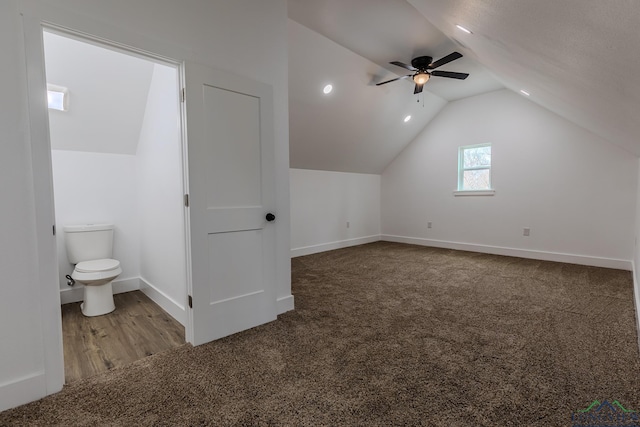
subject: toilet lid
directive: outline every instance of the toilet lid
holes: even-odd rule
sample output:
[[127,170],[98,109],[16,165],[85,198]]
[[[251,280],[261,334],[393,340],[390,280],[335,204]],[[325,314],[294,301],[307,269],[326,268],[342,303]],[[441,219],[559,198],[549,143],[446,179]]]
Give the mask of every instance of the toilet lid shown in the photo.
[[118,260],[110,259],[97,259],[99,260],[84,261],[77,264],[75,268],[76,271],[84,273],[101,272],[113,270],[119,267],[120,263]]

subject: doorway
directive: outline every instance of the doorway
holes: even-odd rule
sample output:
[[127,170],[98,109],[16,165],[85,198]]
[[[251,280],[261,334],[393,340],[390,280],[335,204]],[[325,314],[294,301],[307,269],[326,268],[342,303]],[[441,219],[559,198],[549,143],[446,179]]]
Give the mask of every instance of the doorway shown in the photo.
[[[183,197],[185,193],[180,100],[180,66],[91,40],[45,28],[43,36],[45,64],[49,99],[49,121],[55,214],[57,228],[56,241],[62,314],[65,369],[67,381],[80,378],[185,343],[184,327],[187,323],[187,289],[186,215]],[[116,305],[115,312],[94,318],[81,316],[79,307],[84,295],[83,286],[68,279],[74,268],[67,257],[64,227],[69,225],[104,224],[114,225],[113,258],[119,261],[122,272],[113,282]]]
[[[274,87],[269,83],[215,68],[213,59],[199,47],[194,51],[172,45],[161,37],[159,42],[129,35],[122,36],[117,26],[88,25],[84,16],[82,27],[97,30],[91,34],[76,32],[72,21],[63,26],[39,15],[24,14],[23,19],[27,68],[33,71],[27,74],[29,104],[31,159],[35,197],[38,259],[37,274],[39,278],[44,367],[42,382],[32,384],[33,394],[49,394],[60,390],[64,382],[62,329],[60,325],[60,298],[53,189],[53,179],[46,94],[46,85],[43,42],[43,29],[71,38],[178,68],[180,81],[180,125],[182,141],[185,238],[187,295],[182,296],[186,322],[186,342],[198,345],[275,320],[280,306],[283,312],[293,308],[291,294],[279,300],[276,279],[278,259],[288,259],[288,252],[277,241],[277,231],[288,227],[287,215],[282,222],[276,209],[284,204],[276,199],[276,161],[282,153],[275,148]],[[202,58],[204,63],[191,62]],[[225,99],[233,104],[229,109]]]

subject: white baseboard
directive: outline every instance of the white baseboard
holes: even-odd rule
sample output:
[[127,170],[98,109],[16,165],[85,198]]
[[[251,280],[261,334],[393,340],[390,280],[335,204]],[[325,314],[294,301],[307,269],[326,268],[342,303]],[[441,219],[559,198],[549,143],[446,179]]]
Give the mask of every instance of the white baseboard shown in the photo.
[[[61,304],[65,304],[70,303],[84,301],[84,286],[77,283],[74,287],[70,287],[66,289],[61,289],[60,292]],[[113,289],[113,293],[115,294],[128,292],[140,289],[140,282],[138,277],[126,279],[116,280],[112,283]]]
[[184,305],[176,301],[154,286],[144,279],[140,277],[139,281],[140,285],[140,290],[176,320],[184,326],[186,327],[187,321],[187,313]]
[[382,237],[379,235],[373,235],[357,238],[349,239],[321,244],[291,249],[291,258],[317,253],[353,246],[379,241]]
[[280,298],[277,299],[277,315],[282,314],[288,311],[294,310],[294,296],[292,295],[288,295],[288,296]]
[[437,240],[382,234],[381,240],[386,241],[442,248],[509,256],[532,259],[567,263],[625,270],[633,270],[632,261],[571,254],[560,253],[502,247]]
[[640,350],[640,283],[638,282],[636,269],[635,262],[632,262],[633,285],[634,297],[634,302],[636,318],[636,330],[638,341],[638,345]]
[[0,412],[29,402],[37,400],[47,395],[46,386],[46,379],[44,371],[40,371],[25,377],[0,384]]

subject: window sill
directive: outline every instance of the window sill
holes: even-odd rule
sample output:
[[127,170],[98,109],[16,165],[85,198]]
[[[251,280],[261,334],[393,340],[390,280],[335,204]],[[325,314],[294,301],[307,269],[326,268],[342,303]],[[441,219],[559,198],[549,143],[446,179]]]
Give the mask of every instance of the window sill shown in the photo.
[[495,194],[495,190],[491,189],[493,190],[471,190],[457,191],[453,191],[453,195],[456,197],[461,196],[494,196]]

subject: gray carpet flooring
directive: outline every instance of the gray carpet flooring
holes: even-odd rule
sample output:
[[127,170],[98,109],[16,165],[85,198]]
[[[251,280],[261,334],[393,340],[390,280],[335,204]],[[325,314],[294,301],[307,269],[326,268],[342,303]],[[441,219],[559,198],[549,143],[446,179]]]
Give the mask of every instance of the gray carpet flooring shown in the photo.
[[292,271],[296,310],[280,316],[275,322],[196,348],[186,345],[66,386],[60,393],[0,414],[0,425],[129,425],[309,426],[570,426],[573,412],[588,407],[593,401],[616,400],[629,409],[640,409],[640,361],[636,336],[631,273],[623,271],[381,242],[292,259]]

